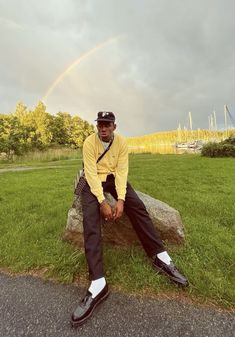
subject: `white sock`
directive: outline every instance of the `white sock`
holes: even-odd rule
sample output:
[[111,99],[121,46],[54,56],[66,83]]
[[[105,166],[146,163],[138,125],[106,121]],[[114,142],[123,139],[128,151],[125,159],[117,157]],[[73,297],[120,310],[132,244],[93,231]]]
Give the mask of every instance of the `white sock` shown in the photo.
[[92,281],[90,286],[88,290],[92,294],[92,298],[94,298],[102,291],[106,284],[106,281],[104,277],[97,279]]
[[163,262],[168,265],[169,265],[171,261],[172,261],[170,257],[166,251],[162,252],[158,254],[157,255],[158,258]]

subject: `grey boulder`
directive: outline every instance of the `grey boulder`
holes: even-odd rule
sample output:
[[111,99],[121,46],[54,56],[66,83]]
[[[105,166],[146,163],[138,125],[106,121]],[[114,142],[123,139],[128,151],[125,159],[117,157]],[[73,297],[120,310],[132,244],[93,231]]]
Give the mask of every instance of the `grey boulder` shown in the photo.
[[[155,228],[159,231],[162,239],[170,243],[177,244],[181,244],[185,242],[184,227],[179,212],[167,204],[141,192],[137,191],[136,192],[145,205]],[[139,241],[128,217],[124,213],[122,217],[115,221],[104,221],[101,217],[102,229],[102,236],[103,242],[120,245],[139,244]],[[74,202],[68,213],[67,224],[64,232],[63,239],[71,242],[78,246],[83,246],[83,217],[80,197],[75,196]],[[116,201],[109,193],[105,193],[106,201],[114,208]]]

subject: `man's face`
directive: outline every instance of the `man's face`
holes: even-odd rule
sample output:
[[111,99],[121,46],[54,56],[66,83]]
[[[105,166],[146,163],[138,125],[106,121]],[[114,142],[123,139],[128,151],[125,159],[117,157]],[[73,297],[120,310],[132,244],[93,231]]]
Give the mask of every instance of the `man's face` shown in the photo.
[[101,140],[107,142],[112,138],[114,130],[116,129],[116,124],[112,123],[114,122],[98,121],[97,124],[98,134]]

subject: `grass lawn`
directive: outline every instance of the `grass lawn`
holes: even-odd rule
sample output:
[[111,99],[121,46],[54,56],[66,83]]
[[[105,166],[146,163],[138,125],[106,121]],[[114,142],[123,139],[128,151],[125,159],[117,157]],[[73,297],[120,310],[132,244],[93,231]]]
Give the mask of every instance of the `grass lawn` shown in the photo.
[[[135,292],[147,292],[152,294],[167,293],[197,298],[201,302],[212,302],[224,307],[232,308],[235,303],[234,265],[235,181],[235,161],[231,158],[221,158],[217,159],[205,158],[195,155],[165,155],[143,154],[145,155],[130,155],[130,165],[129,180],[135,188],[167,203],[179,211],[185,226],[186,238],[186,244],[182,247],[167,246],[167,248],[177,265],[189,279],[191,285],[187,290],[182,290],[173,285],[164,277],[156,275],[141,248],[104,247],[104,261],[108,282],[119,289]],[[58,168],[47,168],[29,171],[0,173],[0,269],[8,268],[15,272],[45,269],[45,276],[52,277],[65,282],[71,282],[78,279],[83,280],[87,277],[86,263],[83,251],[75,250],[69,243],[63,242],[61,238],[66,224],[67,212],[71,205],[73,198],[73,180],[76,173],[81,164],[81,159],[52,162],[37,162],[36,165],[43,166],[58,165]],[[34,166],[33,162],[27,163]]]
[[73,149],[64,147],[62,148],[49,148],[44,151],[40,151],[36,150],[32,152],[26,153],[22,156],[14,156],[13,161],[9,161],[5,160],[0,156],[0,169],[9,167],[30,166],[38,166],[42,164],[47,165],[58,165],[58,161],[66,162],[68,160],[81,159],[82,155],[80,149]]

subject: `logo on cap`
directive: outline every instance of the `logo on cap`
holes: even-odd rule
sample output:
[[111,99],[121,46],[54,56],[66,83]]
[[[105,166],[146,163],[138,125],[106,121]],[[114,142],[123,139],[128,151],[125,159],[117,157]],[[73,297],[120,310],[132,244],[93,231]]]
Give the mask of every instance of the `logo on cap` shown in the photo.
[[109,112],[102,112],[102,117],[109,116]]
[[103,111],[102,111],[98,112],[98,113],[96,121],[100,121],[115,122],[115,116],[113,112]]

